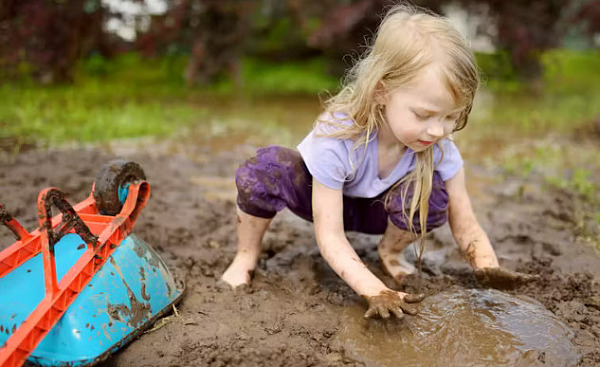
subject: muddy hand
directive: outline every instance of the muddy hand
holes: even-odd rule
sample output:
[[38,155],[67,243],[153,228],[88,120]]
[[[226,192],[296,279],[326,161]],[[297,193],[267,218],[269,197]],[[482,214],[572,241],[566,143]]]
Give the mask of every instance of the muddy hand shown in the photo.
[[365,297],[368,302],[369,307],[363,317],[368,318],[379,316],[384,319],[388,319],[392,313],[397,319],[402,319],[405,313],[410,315],[414,315],[418,312],[416,306],[411,304],[421,302],[424,298],[424,294],[409,294],[388,290],[383,290],[378,296]]
[[495,268],[484,268],[475,270],[474,274],[479,283],[485,286],[500,289],[511,289],[539,278],[539,276],[515,272],[502,267]]

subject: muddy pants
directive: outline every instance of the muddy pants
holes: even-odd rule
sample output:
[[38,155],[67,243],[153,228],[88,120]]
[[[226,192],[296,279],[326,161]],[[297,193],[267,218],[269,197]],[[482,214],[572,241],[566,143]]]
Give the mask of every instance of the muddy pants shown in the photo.
[[[277,212],[286,207],[305,220],[312,221],[312,177],[298,152],[292,149],[276,146],[269,146],[258,150],[256,156],[243,163],[236,171],[236,183],[238,191],[237,204],[244,213],[263,218],[273,218]],[[391,194],[391,199],[386,209],[384,205],[385,197],[390,189],[374,198],[343,197],[344,227],[346,231],[355,231],[370,234],[383,234],[386,228],[388,216],[397,227],[405,230],[409,229],[403,209],[404,205],[401,198],[402,185],[398,185]],[[444,224],[447,220],[448,196],[444,183],[439,173],[434,172],[432,190],[429,202],[429,212],[427,216],[427,229],[431,230]],[[419,211],[413,217],[413,225],[416,231],[420,233]],[[412,195],[409,188],[406,200],[408,209]]]

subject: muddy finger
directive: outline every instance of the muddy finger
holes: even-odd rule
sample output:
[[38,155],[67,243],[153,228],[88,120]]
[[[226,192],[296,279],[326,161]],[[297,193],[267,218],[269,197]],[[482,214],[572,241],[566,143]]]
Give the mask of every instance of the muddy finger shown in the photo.
[[402,307],[396,306],[398,307],[394,307],[390,310],[394,315],[397,319],[403,319],[404,317],[404,313],[401,308]]
[[408,303],[418,303],[422,301],[425,297],[425,294],[421,293],[419,294],[409,294],[404,297],[403,300]]
[[377,308],[379,314],[383,319],[387,319],[390,317],[390,313],[388,309],[389,308],[384,305],[379,305]]
[[377,309],[375,307],[371,307],[364,313],[363,317],[366,319],[371,318],[377,314]]
[[401,307],[404,313],[410,315],[415,315],[418,313],[418,309],[415,305],[411,305],[405,303],[401,305]]

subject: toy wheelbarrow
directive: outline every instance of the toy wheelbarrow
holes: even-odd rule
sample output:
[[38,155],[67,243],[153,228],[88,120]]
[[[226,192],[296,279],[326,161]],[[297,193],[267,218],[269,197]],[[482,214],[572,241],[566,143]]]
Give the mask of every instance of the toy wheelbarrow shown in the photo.
[[[98,175],[89,197],[73,207],[66,201],[63,193],[54,187],[42,191],[38,197],[39,228],[29,233],[0,205],[0,219],[14,234],[16,242],[0,253],[0,367],[20,366],[27,360],[32,363],[47,366],[87,366],[101,361],[127,343],[165,314],[180,300],[184,291],[183,283],[176,282],[160,257],[144,242],[130,233],[139,214],[150,196],[150,187],[140,166],[132,161],[116,160],[104,166]],[[52,217],[52,207],[57,207],[61,214]]]

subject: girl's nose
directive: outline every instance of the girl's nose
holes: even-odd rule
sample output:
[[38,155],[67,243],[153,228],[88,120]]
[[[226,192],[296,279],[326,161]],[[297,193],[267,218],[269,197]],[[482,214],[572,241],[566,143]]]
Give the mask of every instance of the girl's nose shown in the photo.
[[444,126],[442,122],[440,121],[433,121],[431,125],[428,127],[427,132],[430,136],[437,138],[441,138],[444,134]]

